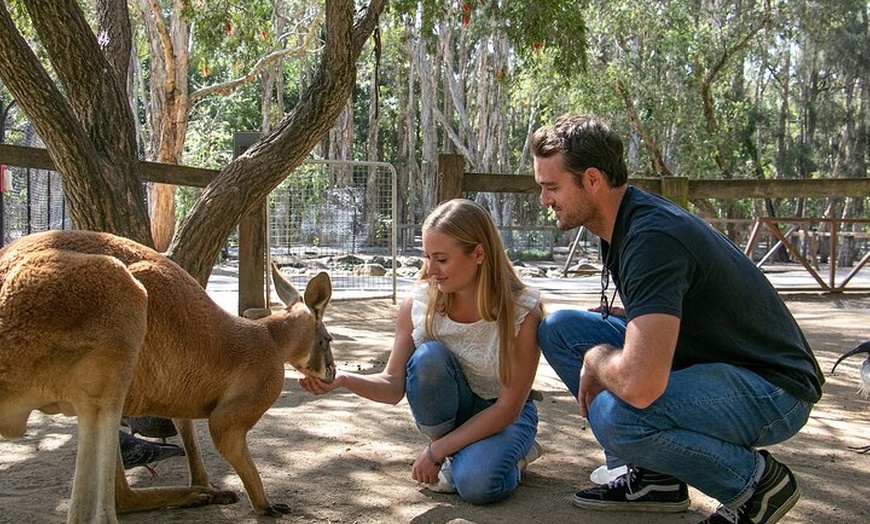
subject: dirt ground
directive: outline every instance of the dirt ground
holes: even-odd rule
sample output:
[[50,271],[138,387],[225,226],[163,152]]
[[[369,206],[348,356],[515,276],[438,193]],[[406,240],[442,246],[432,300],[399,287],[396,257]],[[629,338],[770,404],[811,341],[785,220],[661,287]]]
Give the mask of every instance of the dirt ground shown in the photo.
[[[691,489],[693,504],[687,513],[672,515],[591,512],[571,506],[571,492],[590,485],[588,474],[602,463],[603,455],[566,390],[543,361],[535,385],[546,397],[539,405],[540,421],[538,440],[545,450],[544,456],[530,466],[518,491],[503,502],[484,507],[471,506],[454,495],[437,494],[421,488],[409,478],[410,465],[424,441],[415,428],[405,401],[395,406],[370,403],[344,391],[316,397],[305,393],[296,382],[297,373],[288,367],[284,392],[249,435],[248,442],[271,501],[288,503],[294,509],[280,521],[286,523],[478,523],[593,522],[603,524],[695,523],[714,510],[717,502]],[[798,524],[870,523],[867,486],[870,482],[870,454],[861,455],[846,448],[870,443],[870,401],[857,396],[860,358],[842,363],[835,376],[828,376],[824,397],[804,429],[790,441],[770,448],[774,455],[796,471],[804,497],[782,522]],[[25,438],[0,443],[0,523],[60,523],[66,520],[75,459],[75,419],[34,414]],[[385,364],[391,343],[396,308],[389,299],[332,302],[326,322],[335,339],[334,352],[339,368],[363,372],[377,371]],[[802,326],[827,374],[837,356],[870,336],[870,296],[787,296],[787,302]],[[246,523],[275,521],[254,516],[238,477],[213,448],[202,420],[197,425],[213,484],[236,490],[242,499],[234,505],[156,511],[120,516],[122,524],[181,523]],[[131,484],[138,487],[185,484],[187,477],[184,459],[172,459],[158,464],[159,478],[153,481],[143,468],[128,472]],[[569,297],[547,295],[551,308],[592,306],[598,299],[588,294]]]

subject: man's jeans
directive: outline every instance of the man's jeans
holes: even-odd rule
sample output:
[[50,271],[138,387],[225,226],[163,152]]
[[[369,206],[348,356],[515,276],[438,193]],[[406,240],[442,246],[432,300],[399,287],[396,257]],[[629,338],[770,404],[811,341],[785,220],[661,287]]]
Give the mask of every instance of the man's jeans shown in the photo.
[[[473,393],[454,356],[445,345],[439,342],[425,342],[415,350],[407,366],[406,396],[418,428],[429,437],[440,437],[460,426],[477,413],[493,404],[496,400],[486,400]],[[530,450],[537,432],[538,414],[533,401],[528,400],[517,420],[502,431],[472,443],[455,453],[451,458],[453,480],[458,493],[463,499],[473,504],[486,504],[500,500],[511,494],[520,482],[522,476],[517,464]]]
[[[727,505],[742,504],[751,493],[764,467],[764,460],[753,448],[779,443],[794,435],[807,421],[812,405],[795,397],[748,370],[724,363],[698,364],[672,373],[664,393],[646,409],[636,409],[608,391],[599,394],[589,408],[588,422],[596,438],[603,447],[610,468],[626,463],[673,476]],[[598,312],[574,310],[557,310],[543,319],[538,328],[538,342],[547,361],[576,398],[578,394],[580,370],[585,352],[591,347],[600,344],[622,347],[625,333],[625,318],[610,315],[605,321]]]

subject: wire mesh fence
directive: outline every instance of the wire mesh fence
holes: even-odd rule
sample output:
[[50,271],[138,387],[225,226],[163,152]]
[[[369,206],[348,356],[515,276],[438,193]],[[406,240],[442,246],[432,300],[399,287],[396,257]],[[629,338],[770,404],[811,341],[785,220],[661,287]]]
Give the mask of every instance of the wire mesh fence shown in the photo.
[[66,207],[61,177],[56,171],[5,166],[2,189],[0,193],[0,247],[16,239],[29,234],[52,229],[71,229],[73,224]]
[[[301,166],[269,195],[269,255],[295,283],[304,285],[312,272],[322,270],[330,272],[336,297],[396,296],[396,175],[392,165],[385,163],[338,161],[310,161]],[[72,229],[74,225],[65,205],[62,179],[56,171],[5,166],[0,205],[0,247],[28,234],[54,229]],[[234,233],[223,253],[224,263],[238,256],[233,244],[238,240]]]
[[268,250],[270,259],[297,285],[303,286],[313,272],[322,270],[330,273],[335,297],[342,298],[387,296],[395,298],[397,282],[396,223],[396,172],[390,164],[378,162],[334,161],[308,161],[301,166],[270,194],[268,209]]

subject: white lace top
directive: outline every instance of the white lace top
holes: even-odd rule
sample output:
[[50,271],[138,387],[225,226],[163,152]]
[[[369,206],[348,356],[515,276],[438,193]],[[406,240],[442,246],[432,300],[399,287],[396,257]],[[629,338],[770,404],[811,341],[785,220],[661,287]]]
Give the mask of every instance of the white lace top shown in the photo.
[[[438,315],[434,320],[433,328],[439,340],[445,344],[455,356],[473,392],[484,399],[493,399],[497,397],[499,388],[498,357],[499,348],[497,322],[481,320],[473,323],[458,323],[443,315]],[[414,288],[411,315],[413,340],[416,347],[430,339],[425,332],[425,315],[428,299],[428,285],[423,283]],[[516,298],[515,317],[515,333],[517,333],[528,312],[540,304],[540,291],[527,287]]]

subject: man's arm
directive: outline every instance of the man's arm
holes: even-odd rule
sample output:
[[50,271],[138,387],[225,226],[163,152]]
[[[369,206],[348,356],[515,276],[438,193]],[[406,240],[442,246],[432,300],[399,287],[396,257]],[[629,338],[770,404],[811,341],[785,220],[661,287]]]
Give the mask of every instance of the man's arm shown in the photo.
[[667,386],[680,326],[680,318],[665,314],[649,314],[632,319],[626,326],[625,344],[621,350],[607,345],[596,346],[586,351],[580,377],[579,400],[582,415],[587,417],[589,406],[594,398],[605,389],[627,403],[639,409],[645,408],[661,396]]

